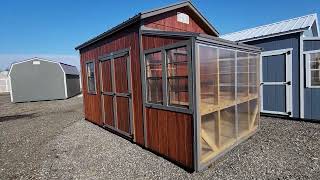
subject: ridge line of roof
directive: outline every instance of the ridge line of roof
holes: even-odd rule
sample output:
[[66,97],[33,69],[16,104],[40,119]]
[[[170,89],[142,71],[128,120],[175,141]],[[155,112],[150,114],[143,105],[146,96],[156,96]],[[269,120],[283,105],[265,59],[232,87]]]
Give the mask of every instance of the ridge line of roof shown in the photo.
[[279,21],[272,23],[261,25],[254,27],[249,28],[238,31],[225,34],[220,37],[225,36],[229,36],[235,34],[240,33],[254,29],[256,29],[269,26],[282,23],[285,22],[286,22],[302,18],[307,17],[314,16],[312,17],[317,17],[317,13],[314,13],[306,15],[293,18]]
[[176,6],[185,4],[185,6],[189,6],[205,23],[207,27],[209,27],[210,30],[218,36],[220,34],[219,33],[215,27],[204,17],[201,13],[189,0],[185,0],[180,2],[165,6],[147,11],[141,12],[133,16],[119,24],[104,32],[75,47],[76,50],[78,50],[91,44],[99,40],[124,28],[142,19],[142,15],[148,14],[151,13]]

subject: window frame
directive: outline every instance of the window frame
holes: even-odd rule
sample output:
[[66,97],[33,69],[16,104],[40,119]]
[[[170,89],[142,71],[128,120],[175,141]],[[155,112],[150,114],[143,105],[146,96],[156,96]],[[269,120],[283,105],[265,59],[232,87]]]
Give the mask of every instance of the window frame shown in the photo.
[[[309,55],[316,53],[320,53],[320,50],[313,50],[311,51],[304,51],[305,67],[306,73],[305,71],[306,77],[305,79],[306,83],[306,88],[320,88],[320,85],[312,85],[311,78],[311,74],[312,70],[317,70],[315,69],[311,69],[310,64],[311,66],[311,56]],[[320,71],[320,66],[318,70]]]
[[[180,42],[160,47],[148,49],[143,51],[143,66],[144,74],[143,72],[144,77],[143,80],[145,88],[147,88],[147,69],[146,67],[147,63],[146,59],[146,55],[154,53],[161,52],[162,62],[162,83],[163,103],[161,104],[157,103],[159,104],[153,103],[148,101],[148,93],[147,89],[143,95],[145,97],[144,99],[144,103],[146,107],[154,108],[159,109],[166,110],[191,114],[193,113],[193,72],[193,66],[191,50],[191,46],[192,44],[190,40],[186,40],[184,41],[180,41]],[[188,107],[186,107],[179,105],[170,105],[169,103],[169,99],[168,94],[169,96],[168,87],[168,70],[167,66],[168,64],[167,55],[167,51],[171,50],[172,49],[180,48],[182,47],[186,47],[187,51],[188,67],[188,97],[189,103]]]
[[[96,95],[97,93],[96,77],[96,72],[95,61],[93,60],[89,60],[91,61],[87,61],[85,64],[86,72],[87,90],[87,94]],[[92,63],[93,64],[94,78],[94,91],[90,91],[89,88],[89,82],[88,69],[88,65]]]

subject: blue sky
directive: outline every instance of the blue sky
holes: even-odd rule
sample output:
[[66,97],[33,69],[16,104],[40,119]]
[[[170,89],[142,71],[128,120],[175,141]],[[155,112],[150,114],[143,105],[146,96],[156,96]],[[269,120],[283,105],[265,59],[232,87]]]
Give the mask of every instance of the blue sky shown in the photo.
[[[178,0],[161,0],[157,1],[145,0],[120,0],[116,1],[98,0],[76,0],[78,1],[64,0],[45,1],[43,0],[2,0],[0,8],[0,70],[8,67],[13,61],[17,61],[36,56],[62,61],[70,64],[79,65],[79,56],[74,47],[108,29],[118,24],[137,13],[141,11],[152,9],[172,3],[178,2]],[[223,34],[261,25],[312,13],[316,13],[320,14],[320,0],[267,0],[261,1],[219,0],[192,0],[194,4],[213,25]]]

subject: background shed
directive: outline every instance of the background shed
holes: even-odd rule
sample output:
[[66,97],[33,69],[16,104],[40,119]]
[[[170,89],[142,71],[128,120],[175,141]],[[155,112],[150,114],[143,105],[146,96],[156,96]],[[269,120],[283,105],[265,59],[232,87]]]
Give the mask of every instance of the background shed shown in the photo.
[[1,72],[0,73],[0,93],[7,93],[11,91],[11,88],[9,79],[8,75],[8,71],[3,71]]
[[[276,115],[320,121],[320,110],[317,104],[320,99],[319,88],[320,78],[320,66],[318,60],[320,55],[319,31],[317,14],[310,14],[304,16],[273,23],[223,35],[220,37],[228,40],[245,43],[250,45],[254,45],[263,48],[263,52],[261,55],[261,96],[261,112],[270,115]],[[311,70],[308,57],[313,56],[319,56],[318,58],[313,58],[314,69]],[[312,79],[316,84],[310,83]],[[307,78],[312,76],[312,78]]]
[[76,67],[69,65],[57,62],[47,60],[39,58],[33,58],[28,60],[19,62],[12,64],[9,74],[10,79],[12,88],[11,93],[11,102],[18,102],[37,101],[46,100],[65,99],[76,95],[80,93],[80,88],[79,73]]

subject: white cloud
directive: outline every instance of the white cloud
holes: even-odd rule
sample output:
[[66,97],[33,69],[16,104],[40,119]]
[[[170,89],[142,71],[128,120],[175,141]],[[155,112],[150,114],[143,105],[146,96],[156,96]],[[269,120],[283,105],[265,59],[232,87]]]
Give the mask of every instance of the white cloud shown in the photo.
[[57,54],[0,54],[0,69],[4,69],[10,67],[10,65],[14,62],[16,62],[36,57],[42,58],[54,61],[61,62],[68,64],[77,66],[78,70],[80,66],[80,59],[79,55],[75,55]]

